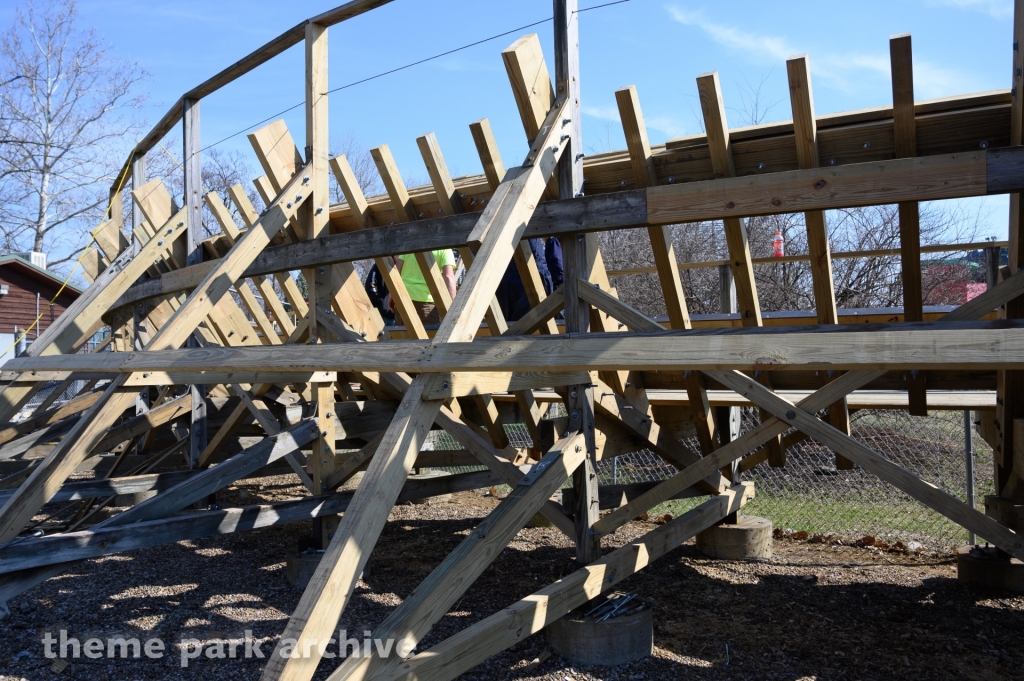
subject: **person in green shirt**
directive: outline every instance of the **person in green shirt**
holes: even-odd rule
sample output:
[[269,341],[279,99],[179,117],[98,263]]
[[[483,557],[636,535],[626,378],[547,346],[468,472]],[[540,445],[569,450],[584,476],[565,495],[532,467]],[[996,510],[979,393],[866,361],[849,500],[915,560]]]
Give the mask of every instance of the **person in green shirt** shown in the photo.
[[[405,286],[423,324],[439,324],[440,320],[434,300],[416,258],[411,253],[396,257],[396,264]],[[435,261],[441,272],[442,278],[452,299],[456,296],[455,268],[456,260],[451,248],[431,251]],[[389,296],[388,306],[396,315],[396,323],[402,323],[400,313],[396,310],[393,299]]]

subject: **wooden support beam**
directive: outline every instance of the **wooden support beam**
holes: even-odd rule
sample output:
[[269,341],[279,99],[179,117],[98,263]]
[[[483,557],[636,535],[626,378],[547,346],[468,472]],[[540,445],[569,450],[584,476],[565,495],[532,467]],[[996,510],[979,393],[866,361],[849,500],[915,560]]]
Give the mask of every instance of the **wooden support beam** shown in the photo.
[[[818,140],[808,55],[801,55],[786,60],[798,164],[801,169],[817,168],[819,164]],[[824,211],[808,211],[804,213],[816,313],[819,324],[837,324],[838,320],[827,226]],[[845,400],[829,406],[829,419],[833,426],[849,435],[850,431],[848,406]],[[838,454],[836,460],[837,469],[849,470],[853,464]]]
[[[697,84],[713,169],[716,177],[730,178],[735,176],[735,167],[732,152],[730,135],[717,71],[698,76]],[[725,229],[743,325],[762,326],[761,315],[752,266],[744,218],[731,216],[724,219]]]
[[[295,324],[284,308],[271,281],[264,276],[256,276],[254,280],[263,296],[265,304],[272,313],[276,322],[286,337],[291,335],[295,328]],[[229,188],[229,193],[247,230],[258,220],[258,215],[249,198],[240,184],[236,184]],[[239,235],[233,236],[233,240],[237,240]],[[289,283],[291,280],[287,274]]]
[[[426,216],[419,214],[413,204],[387,144],[371,149],[371,154],[392,203],[396,223],[411,222]],[[452,298],[442,277],[440,269],[430,251],[420,251],[413,254],[424,278],[441,318],[447,315],[452,303]]]
[[[186,206],[188,228],[186,238],[186,267],[200,264],[203,259],[202,189],[201,178],[200,103],[198,99],[184,98],[183,103],[183,116],[184,199]],[[207,431],[206,386],[194,384],[188,387],[192,398],[190,432],[190,461],[194,467],[207,444]],[[187,342],[189,347],[199,347],[195,337],[190,336]]]
[[[697,82],[712,164],[716,177],[736,177],[735,166],[723,99],[717,72],[712,72],[698,77]],[[763,325],[752,264],[745,220],[741,217],[728,217],[723,220],[741,319],[744,325],[759,327]],[[777,439],[768,442],[766,446],[770,451],[770,458],[784,465],[785,453],[781,446],[781,441]]]
[[[311,163],[310,174],[311,182],[307,184],[307,190],[312,192],[313,200],[307,203],[303,220],[307,239],[314,240],[330,234],[328,224],[330,200],[329,190],[328,75],[328,35],[326,26],[307,23],[305,46],[306,72],[306,153]],[[312,494],[322,494],[327,491],[327,480],[335,468],[335,382],[318,382],[311,385],[320,425],[318,436],[313,442],[310,466],[312,474]],[[332,305],[332,285],[330,268],[322,266],[315,269],[309,285],[309,326],[317,342],[324,343],[323,325],[318,321]],[[319,548],[326,548],[333,538],[338,522],[337,516],[327,516],[314,523],[313,538]]]
[[720,329],[650,334],[583,334],[571,338],[525,337],[462,343],[403,342],[401,354],[387,346],[340,344],[317,348],[289,346],[220,349],[215,353],[203,350],[130,353],[97,360],[88,355],[12,359],[0,376],[17,375],[27,371],[55,371],[57,380],[67,371],[90,371],[98,360],[103,370],[127,373],[154,371],[225,371],[244,383],[261,371],[297,374],[316,366],[350,372],[379,371],[425,373],[452,371],[476,372],[585,371],[618,371],[623,365],[646,371],[674,369],[755,371],[770,366],[772,371],[816,370],[827,363],[837,370],[867,369],[906,370],[915,364],[923,369],[942,370],[955,363],[962,370],[1024,367],[1024,342],[1019,333],[1024,321],[976,322],[953,324],[931,322],[891,325],[859,324],[831,327],[770,328],[771,333],[716,334]]
[[[380,640],[396,640],[396,646],[403,644],[410,651],[494,560],[513,537],[537,512],[542,505],[587,457],[582,434],[574,433],[557,443],[499,505],[374,631],[373,637]],[[371,652],[371,656],[354,656],[346,660],[332,675],[333,680],[372,678],[390,672],[406,661],[399,656],[382,657]]]
[[[423,339],[427,338],[427,333],[418,315],[399,272],[392,254],[387,254],[374,259],[397,310],[407,328],[415,338]],[[340,156],[330,160],[331,168],[346,198],[359,229],[368,229],[376,225],[370,212],[364,195],[346,157]]]
[[[240,280],[236,282],[235,291],[239,296],[262,335],[263,345],[280,344],[280,339],[271,321],[266,315],[246,281]],[[241,233],[237,228],[228,208],[216,192],[209,192],[205,197],[206,205],[220,226],[229,246],[233,245]],[[221,250],[220,255],[225,255]],[[276,299],[276,293],[272,296]]]
[[[70,433],[51,453],[0,511],[0,543],[12,540],[43,503],[77,467],[113,420],[135,400],[135,391],[122,389],[124,378],[120,377],[110,383],[102,398],[96,402]],[[298,177],[293,180],[280,197],[217,266],[151,341],[149,348],[158,351],[179,347],[211,312],[215,304],[227,294],[234,281],[240,278],[253,259],[300,208],[303,202],[293,200],[302,178]],[[183,217],[175,218],[161,228],[160,234],[170,238],[188,222]],[[123,274],[132,269],[130,265],[119,273]]]
[[[54,535],[0,547],[3,573],[98,557],[106,555],[206,537],[276,526],[287,523],[344,513],[353,497],[351,490],[337,493],[238,508],[205,511],[164,519],[160,518],[128,525],[96,526],[88,530]],[[484,488],[500,483],[498,477],[486,470],[406,482],[397,500],[401,503],[462,491]],[[140,491],[165,491],[168,482],[181,479],[183,474],[174,473],[107,480],[85,482],[99,489],[88,491],[90,496],[103,496]],[[67,500],[86,498],[70,493]]]
[[[917,156],[911,35],[905,34],[890,38],[890,51],[892,78],[894,131],[896,158],[911,158]],[[923,312],[923,304],[919,209],[917,201],[903,201],[898,204],[905,321],[921,321]],[[927,416],[926,387],[925,376],[913,369],[908,377],[908,392],[910,399],[910,414],[920,416]]]
[[[567,98],[567,107],[563,122],[563,135],[568,138],[565,151],[559,161],[557,173],[559,199],[571,199],[582,193],[583,187],[580,93],[578,0],[554,0],[554,54],[555,68],[554,87],[558,97]],[[601,556],[600,537],[591,531],[599,516],[599,499],[596,469],[596,437],[594,419],[594,389],[590,380],[583,383],[567,385],[566,404],[569,417],[569,431],[583,434],[587,456],[573,474],[573,486],[576,502],[574,513],[577,565],[587,565]],[[580,288],[589,288],[592,264],[599,256],[595,253],[587,254],[587,236],[581,233],[562,241],[565,277],[563,287],[566,328],[567,333],[587,332],[590,328],[590,311],[588,303],[580,295]]]
[[[997,409],[994,424],[998,424],[994,446],[994,480],[996,493],[1002,498],[1019,503],[1024,501],[1024,458],[1017,453],[1022,448],[1016,440],[1015,428],[1010,425],[1024,416],[1024,373],[1015,371],[998,371],[997,376]],[[1010,145],[1015,150],[1024,143],[1024,50],[1024,2],[1018,0],[1014,2],[1012,70]],[[1024,203],[1021,192],[1010,193],[1008,236],[1008,270],[1015,275],[1024,266]],[[1003,315],[1008,319],[1024,319],[1024,296],[1008,303]]]
[[903,491],[926,506],[992,542],[1018,559],[1024,559],[1024,538],[932,484],[923,480],[860,443],[782,398],[738,372],[710,372],[714,378],[760,405],[781,420],[839,452],[879,478]]
[[531,335],[538,331],[544,330],[564,308],[565,297],[560,286],[552,295],[547,297],[538,305],[534,307],[523,317],[511,325],[501,336],[516,336]]
[[[1024,150],[1013,147],[855,164],[667,185],[540,204],[524,233],[526,237],[560,236],[658,224],[720,219],[737,215],[767,215],[876,205],[881,195],[888,201],[949,199],[1012,193],[1024,189],[1024,176],[1017,169],[1024,158]],[[396,243],[408,244],[409,249],[427,250],[464,245],[469,240],[478,214],[472,213],[404,224],[378,227],[374,232],[359,231],[325,237],[313,248],[303,243],[274,248],[259,256],[243,275],[250,277],[304,267],[386,256]],[[121,306],[141,299],[194,288],[210,271],[204,266],[176,272],[137,286],[138,293],[117,301]],[[864,256],[882,255],[871,251]]]
[[472,395],[489,395],[500,392],[514,392],[518,390],[524,390],[583,383],[591,380],[588,372],[564,372],[508,373],[504,372],[481,373],[445,372],[432,375],[424,394],[424,399],[444,399]]
[[700,532],[739,510],[753,494],[753,483],[742,483],[645,535],[529,596],[509,606],[405,661],[391,674],[379,677],[374,681],[448,681],[473,668],[499,652],[523,640],[629,577]]
[[[672,228],[666,225],[656,226],[647,226],[650,241],[671,327],[677,329],[688,329],[692,326],[679,274],[672,238]],[[658,183],[646,129],[635,86],[630,86],[616,91],[616,98],[636,183],[645,188]],[[687,376],[687,388],[693,407],[692,412],[698,439],[702,451],[705,455],[713,451],[716,445],[714,440],[715,424],[707,402],[706,389],[699,373],[690,372]]]
[[[391,426],[387,430],[336,533],[285,629],[282,640],[293,637],[299,644],[326,640],[341,614],[402,486],[413,465],[428,430],[442,406],[441,400],[424,401],[421,397],[429,377],[419,375],[408,387]],[[561,119],[565,107],[564,102],[551,113],[542,134],[535,141],[525,165],[507,179],[506,202],[490,202],[480,217],[475,232],[486,233],[474,264],[464,278],[463,293],[456,298],[431,344],[441,347],[459,341],[472,341],[501,277],[500,263],[509,261],[564,147],[557,143],[560,127],[553,123]],[[312,676],[320,659],[320,654],[297,658],[284,658],[276,651],[271,656],[262,678],[308,681]],[[373,346],[375,342],[326,345],[323,349],[346,346]]]
[[[268,438],[254,446],[239,453],[215,467],[189,477],[177,485],[133,507],[94,526],[93,531],[166,517],[206,497],[212,493],[300,448],[315,437],[317,425],[314,419],[297,425],[273,438]],[[51,577],[61,574],[78,562],[70,561],[0,575],[0,602],[4,602]]]

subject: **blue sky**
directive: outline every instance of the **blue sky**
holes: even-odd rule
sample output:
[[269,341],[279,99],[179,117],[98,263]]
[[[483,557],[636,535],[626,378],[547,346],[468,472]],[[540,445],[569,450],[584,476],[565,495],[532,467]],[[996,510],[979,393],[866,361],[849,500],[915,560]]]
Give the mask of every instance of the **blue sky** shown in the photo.
[[[731,127],[742,126],[745,101],[760,83],[762,104],[772,104],[765,121],[790,119],[784,59],[798,53],[810,54],[816,111],[825,113],[890,104],[888,38],[895,33],[913,33],[916,97],[925,99],[1008,87],[1010,79],[1013,0],[900,0],[855,2],[635,0],[581,14],[581,74],[585,147],[589,153],[625,148],[615,108],[614,90],[635,83],[653,143],[700,131],[695,77],[706,71],[719,70]],[[499,53],[521,33],[515,34],[331,95],[331,135],[350,134],[367,147],[388,142],[405,177],[426,178],[414,138],[434,130],[454,174],[481,172],[467,124],[484,116],[490,119],[507,166],[521,159],[527,146]],[[118,57],[137,60],[153,75],[148,82],[150,103],[141,113],[152,125],[182,93],[299,21],[334,6],[339,0],[282,3],[259,0],[79,0],[81,17],[115,45]],[[400,0],[330,30],[330,84],[332,88],[551,16],[551,0]],[[203,101],[203,145],[209,144],[303,100],[303,59],[300,45]],[[983,204],[991,220],[984,234],[1006,236],[1006,201],[992,198]],[[304,114],[301,106],[284,116],[296,140],[303,140]],[[219,149],[244,151],[258,167],[243,134],[220,144]],[[539,33],[551,64],[551,23],[521,31]],[[9,0],[0,6],[0,24],[9,25],[15,3]],[[600,4],[603,0],[581,0],[582,8]]]

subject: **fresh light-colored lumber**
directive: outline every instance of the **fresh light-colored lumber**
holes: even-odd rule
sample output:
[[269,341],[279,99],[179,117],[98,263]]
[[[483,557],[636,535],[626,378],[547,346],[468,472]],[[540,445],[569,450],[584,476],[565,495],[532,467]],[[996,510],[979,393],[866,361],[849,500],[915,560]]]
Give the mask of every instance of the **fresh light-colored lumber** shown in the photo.
[[552,372],[508,373],[503,372],[487,373],[445,372],[432,375],[424,394],[424,399],[444,399],[469,395],[490,395],[497,392],[512,392],[537,388],[567,385],[581,383],[591,380],[588,372],[570,372],[564,373]]
[[[12,540],[48,497],[52,495],[85,457],[115,418],[134,402],[135,391],[122,389],[122,377],[110,383],[103,396],[89,410],[76,426],[34,471],[30,477],[0,511],[0,543]],[[221,298],[229,293],[229,289],[270,240],[295,214],[303,202],[293,200],[302,181],[300,172],[276,201],[218,265],[150,342],[150,349],[156,351],[179,347],[206,317]],[[179,233],[187,221],[173,217],[159,232],[169,238]]]
[[[911,35],[905,34],[890,38],[890,52],[893,100],[894,140],[897,159],[917,156],[916,116],[914,110],[914,92]],[[917,201],[901,201],[898,206],[903,293],[904,317],[906,321],[918,321],[922,320],[923,306],[919,206]],[[927,416],[926,385],[923,375],[913,370],[908,377],[908,390],[910,397],[910,414],[920,416]]]
[[[354,492],[344,491],[329,495],[321,495],[246,507],[205,511],[165,519],[159,518],[127,525],[96,526],[88,530],[54,535],[0,547],[0,568],[7,572],[43,566],[58,562],[68,562],[193,539],[263,528],[340,513],[346,510]],[[462,491],[484,488],[498,483],[498,477],[486,470],[406,482],[398,498],[399,503]],[[123,483],[111,484],[110,489],[95,496],[125,492],[159,490],[160,484],[129,484]],[[147,479],[158,478],[162,476],[136,476]],[[167,474],[181,478],[182,474]]]
[[[411,650],[497,557],[512,538],[537,512],[540,507],[586,458],[584,438],[580,433],[573,433],[555,444],[499,505],[374,631],[373,637],[380,640],[396,640],[396,647],[402,643]],[[404,661],[399,656],[383,657],[372,656],[355,656],[345,661],[330,677],[332,681],[373,678],[377,674],[386,673]]]
[[845,456],[875,475],[896,487],[935,511],[994,543],[1008,553],[1020,559],[1024,559],[1024,539],[995,520],[974,509],[930,483],[925,481],[827,424],[737,372],[710,372],[715,379],[744,395],[779,419],[805,433]]
[[[429,377],[420,375],[409,387],[352,501],[338,528],[335,539],[328,548],[284,632],[284,638],[292,637],[299,642],[325,640],[344,608],[405,478],[410,471],[429,427],[441,406],[440,400],[424,401],[421,395]],[[478,233],[485,234],[476,261],[465,277],[462,294],[457,296],[434,338],[432,346],[442,347],[455,341],[471,341],[498,285],[502,271],[496,264],[509,261],[563,148],[555,143],[559,134],[564,103],[551,113],[519,173],[510,173],[502,186],[507,185],[507,205],[491,201],[480,217]],[[263,680],[282,679],[307,681],[313,675],[320,656],[285,659],[274,653],[263,673]],[[369,346],[375,343],[351,344],[318,347],[323,350],[344,345]]]
[[473,668],[495,654],[521,641],[634,574],[696,534],[738,511],[753,494],[753,484],[743,482],[632,542],[477,623],[401,664],[395,672],[374,681],[448,681]]
[[[177,485],[133,507],[94,526],[95,530],[165,517],[204,498],[213,492],[300,448],[315,437],[318,428],[314,419],[296,426],[235,455],[221,464],[186,479]],[[48,565],[44,567],[0,575],[0,602],[4,602],[48,578],[61,574],[76,563],[72,561]]]

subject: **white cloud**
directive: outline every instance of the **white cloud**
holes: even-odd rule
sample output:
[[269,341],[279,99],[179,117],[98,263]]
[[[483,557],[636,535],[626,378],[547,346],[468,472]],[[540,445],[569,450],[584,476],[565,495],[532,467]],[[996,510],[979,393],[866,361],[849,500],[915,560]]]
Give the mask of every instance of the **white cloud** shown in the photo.
[[617,122],[621,122],[620,116],[617,107],[600,105],[599,106],[590,105],[581,107],[584,114],[603,120]]
[[986,14],[995,19],[1012,19],[1013,15],[1013,0],[928,0],[927,5],[932,6],[945,6],[970,11],[974,11]]
[[660,116],[656,115],[654,116],[646,117],[646,123],[649,130],[655,130],[660,132],[669,138],[673,138],[687,134],[687,129],[679,120],[672,116]]
[[[686,133],[686,127],[672,115],[660,115],[656,113],[649,115],[645,114],[645,125],[649,131],[656,131],[669,138],[680,136]],[[583,113],[594,118],[612,123],[621,124],[621,118],[617,107],[606,105],[588,105],[582,107]]]
[[790,46],[782,36],[765,36],[753,34],[734,27],[715,23],[707,20],[701,12],[689,12],[676,7],[670,6],[666,8],[674,20],[685,25],[698,27],[710,36],[715,41],[729,48],[751,52],[768,56],[774,61],[784,60],[798,51]]
[[[802,51],[790,44],[784,36],[761,35],[732,26],[717,23],[706,18],[703,12],[690,12],[668,5],[667,10],[674,21],[698,28],[717,43],[731,50],[744,53],[753,61],[777,67],[785,60]],[[829,86],[847,92],[854,92],[864,87],[866,79],[874,85],[889,82],[891,76],[889,56],[887,52],[857,53],[815,52],[810,55],[811,70],[816,80],[826,82]],[[961,71],[943,67],[918,58],[914,63],[916,99],[924,99],[973,91],[974,86],[970,77]],[[972,7],[1009,5],[1012,15],[1012,3],[998,0],[933,0],[949,5]]]

